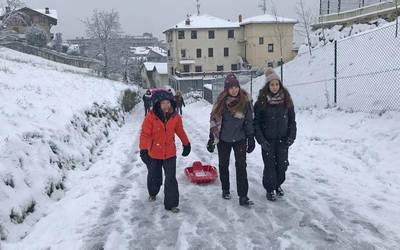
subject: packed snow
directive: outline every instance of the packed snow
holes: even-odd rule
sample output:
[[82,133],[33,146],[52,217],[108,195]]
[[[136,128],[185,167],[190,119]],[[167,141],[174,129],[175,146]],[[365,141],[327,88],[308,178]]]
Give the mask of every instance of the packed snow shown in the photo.
[[[187,159],[180,156],[182,148],[178,145],[177,176],[180,189],[180,214],[172,214],[164,209],[162,191],[154,204],[147,201],[146,175],[147,169],[138,156],[138,137],[144,111],[140,104],[118,134],[113,137],[108,147],[88,171],[76,171],[68,178],[67,185],[72,188],[48,213],[27,237],[17,243],[4,243],[4,249],[23,249],[27,246],[32,249],[247,249],[395,249],[400,243],[399,213],[400,199],[397,194],[400,189],[400,184],[396,181],[400,176],[399,164],[400,142],[400,113],[395,112],[383,114],[348,113],[334,109],[297,111],[298,139],[290,151],[290,164],[285,187],[287,195],[275,203],[267,201],[261,181],[263,164],[259,145],[248,157],[249,197],[256,202],[251,210],[239,206],[237,197],[229,201],[222,199],[219,181],[209,185],[193,185],[185,175],[183,169],[197,160],[217,166],[217,153],[210,154],[205,149],[208,138],[208,115],[211,110],[211,105],[201,100],[190,104],[184,110],[184,126],[191,140],[193,151]],[[231,191],[235,194],[234,160],[231,159]]]

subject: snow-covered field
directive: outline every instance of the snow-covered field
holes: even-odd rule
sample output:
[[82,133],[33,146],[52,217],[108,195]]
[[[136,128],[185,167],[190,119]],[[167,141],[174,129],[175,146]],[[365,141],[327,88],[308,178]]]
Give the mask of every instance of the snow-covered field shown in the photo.
[[[250,209],[239,206],[237,197],[229,201],[221,199],[220,182],[203,186],[191,184],[184,174],[184,168],[196,160],[217,165],[217,155],[208,153],[205,149],[208,137],[208,115],[212,106],[202,100],[188,105],[184,111],[184,124],[194,149],[188,159],[178,155],[177,177],[180,186],[181,214],[172,214],[164,210],[162,190],[156,203],[147,202],[146,174],[147,170],[138,155],[138,136],[143,115],[141,104],[122,128],[121,133],[113,137],[109,146],[88,171],[74,171],[67,182],[69,186],[75,186],[64,198],[56,204],[27,237],[17,244],[5,244],[4,249],[115,249],[358,249],[396,249],[400,242],[400,215],[397,211],[400,207],[399,189],[400,163],[398,156],[400,152],[400,113],[389,112],[382,115],[344,112],[333,109],[319,110],[301,110],[297,112],[298,130],[298,139],[290,151],[290,163],[287,180],[284,185],[287,195],[275,203],[267,201],[261,181],[263,165],[259,146],[248,156],[249,196],[256,204]],[[236,190],[234,171],[234,161],[231,160],[231,184],[233,195]],[[178,145],[178,154],[182,148]]]
[[[400,39],[394,36],[396,27],[394,23],[389,23],[371,30],[369,25],[364,31],[342,39],[338,36],[338,59],[337,105],[343,109],[350,110],[373,112],[378,112],[386,110],[400,110],[400,86],[399,82],[400,76]],[[305,107],[315,106],[320,107],[332,106],[334,102],[334,44],[330,43],[326,45],[318,47],[312,51],[312,56],[308,53],[300,54],[293,60],[284,65],[284,83],[294,97],[296,106]],[[258,90],[264,85],[265,77],[260,77],[254,81],[253,89]],[[358,25],[359,30],[365,26]],[[259,93],[255,91],[253,97]],[[277,68],[277,74],[281,70]],[[245,88],[250,89],[250,85]]]
[[65,186],[65,180],[68,176],[68,170],[78,168],[87,168],[95,159],[97,151],[101,150],[101,146],[106,143],[108,135],[119,128],[123,123],[124,116],[119,103],[121,92],[128,87],[120,83],[95,77],[89,70],[56,63],[0,47],[0,187],[0,235],[3,240],[15,241],[27,234],[32,226],[43,216],[47,214],[47,207],[62,197],[64,190],[72,187]]

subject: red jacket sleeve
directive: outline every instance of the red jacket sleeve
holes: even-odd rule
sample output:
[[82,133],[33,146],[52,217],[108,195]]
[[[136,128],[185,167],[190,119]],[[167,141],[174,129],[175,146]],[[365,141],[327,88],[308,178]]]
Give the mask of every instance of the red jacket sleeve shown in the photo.
[[140,136],[140,141],[139,146],[140,150],[150,150],[150,148],[152,144],[152,136],[153,124],[149,113],[145,118],[142,124]]
[[181,141],[183,145],[188,145],[190,143],[186,133],[183,127],[183,123],[180,115],[177,115],[177,119],[178,119],[176,128],[175,129],[175,133],[177,134]]

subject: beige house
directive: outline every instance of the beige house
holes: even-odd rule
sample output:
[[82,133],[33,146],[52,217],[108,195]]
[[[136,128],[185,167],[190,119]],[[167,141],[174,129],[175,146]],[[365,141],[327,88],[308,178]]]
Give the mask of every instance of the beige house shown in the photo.
[[291,19],[279,17],[277,18],[269,15],[265,15],[244,19],[240,15],[238,22],[234,22],[207,15],[196,15],[194,16],[189,16],[183,21],[164,31],[168,45],[168,71],[171,75],[183,73],[194,72],[234,71],[239,70],[248,65],[254,67],[263,67],[268,64],[271,66],[276,66],[281,57],[278,37],[282,36],[283,59],[288,62],[293,56],[293,26],[298,21]]
[[52,26],[57,25],[58,19],[56,10],[52,10],[48,8],[42,9],[33,9],[26,7],[11,12],[7,6],[6,8],[6,13],[0,17],[0,20],[3,20],[3,23],[5,23],[7,29],[12,30],[18,33],[24,34],[27,28],[33,25],[39,26],[41,28],[47,33],[49,38],[53,38],[51,31]]

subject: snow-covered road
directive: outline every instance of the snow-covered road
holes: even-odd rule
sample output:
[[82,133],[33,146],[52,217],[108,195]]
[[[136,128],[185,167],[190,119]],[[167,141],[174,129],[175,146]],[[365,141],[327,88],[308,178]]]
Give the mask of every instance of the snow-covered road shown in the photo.
[[[186,159],[180,156],[182,148],[178,139],[177,177],[180,191],[180,214],[173,214],[164,210],[162,191],[156,203],[147,203],[146,174],[147,170],[138,157],[138,136],[143,116],[143,109],[139,106],[118,134],[88,171],[76,171],[69,176],[68,191],[63,199],[41,220],[27,237],[17,244],[5,244],[5,249],[305,249],[394,249],[400,245],[400,216],[397,212],[400,207],[398,195],[400,188],[396,181],[400,175],[398,156],[400,152],[400,114],[392,113],[381,116],[357,113],[351,114],[333,110],[305,111],[298,112],[299,137],[290,153],[291,163],[284,188],[287,192],[285,198],[273,203],[266,200],[261,182],[263,165],[259,146],[248,158],[249,196],[256,203],[251,209],[240,207],[236,195],[229,201],[222,199],[219,181],[213,184],[200,186],[191,184],[183,173],[184,168],[197,159],[217,166],[217,153],[211,154],[204,149],[208,138],[208,116],[212,106],[201,101],[188,105],[184,111],[184,125],[192,144],[192,153]],[[232,158],[231,173],[231,193],[236,194],[236,184],[234,174],[234,162]]]

